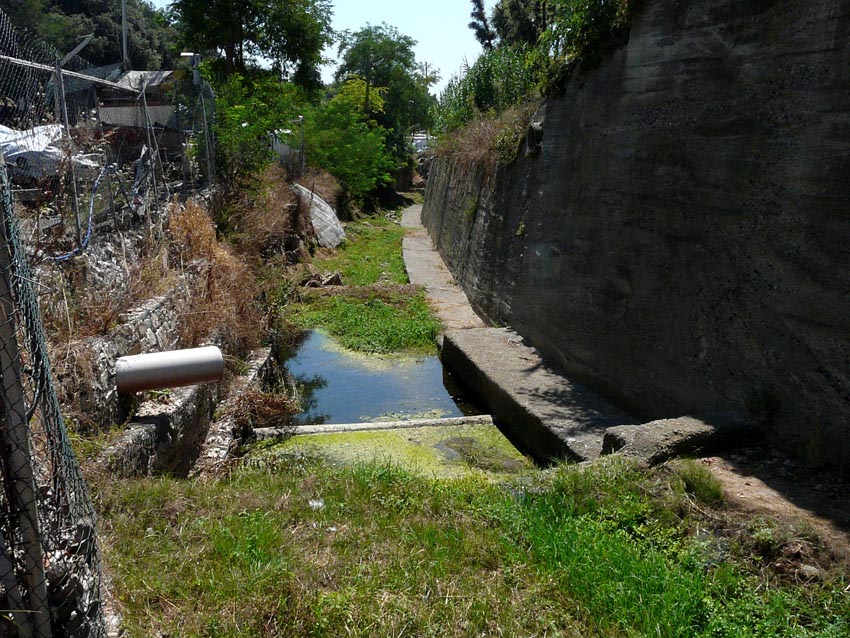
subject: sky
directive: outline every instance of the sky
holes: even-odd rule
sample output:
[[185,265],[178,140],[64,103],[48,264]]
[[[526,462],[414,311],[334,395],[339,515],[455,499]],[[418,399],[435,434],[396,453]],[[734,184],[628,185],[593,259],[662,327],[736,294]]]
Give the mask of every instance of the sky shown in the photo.
[[[415,48],[417,61],[438,67],[441,80],[431,91],[438,95],[450,77],[458,73],[465,58],[471,65],[481,52],[481,48],[468,26],[472,6],[470,0],[334,0],[333,29],[355,31],[369,24],[378,25],[384,22],[417,41]],[[335,68],[334,64],[323,68],[323,80],[330,82]],[[485,0],[485,7],[489,15],[497,0]],[[153,0],[154,6],[163,7],[169,4],[170,0]],[[336,47],[325,51],[327,57],[336,59]]]

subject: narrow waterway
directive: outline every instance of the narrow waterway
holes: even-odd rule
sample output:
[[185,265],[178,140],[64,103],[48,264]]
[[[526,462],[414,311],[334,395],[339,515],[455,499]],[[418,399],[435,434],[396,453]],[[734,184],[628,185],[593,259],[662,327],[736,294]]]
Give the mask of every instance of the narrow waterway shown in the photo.
[[465,400],[449,374],[445,372],[438,357],[433,355],[411,356],[391,356],[360,354],[343,349],[330,336],[320,331],[315,330],[306,332],[303,340],[293,348],[285,366],[300,392],[304,411],[293,418],[296,425],[368,422],[373,421],[452,417],[477,414],[476,408]]

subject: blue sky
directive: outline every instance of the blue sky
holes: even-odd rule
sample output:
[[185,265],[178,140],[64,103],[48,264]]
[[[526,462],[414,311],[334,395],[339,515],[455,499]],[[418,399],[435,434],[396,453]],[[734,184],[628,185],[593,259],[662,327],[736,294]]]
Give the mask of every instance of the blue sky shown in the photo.
[[[334,4],[333,26],[337,30],[357,30],[367,24],[377,25],[383,22],[396,27],[400,32],[417,40],[415,49],[417,60],[438,68],[442,79],[436,88],[437,94],[451,76],[457,73],[465,59],[472,63],[482,50],[467,25],[470,20],[471,2],[466,0],[337,0]],[[333,76],[334,64],[323,70],[323,76],[327,82]],[[489,14],[497,0],[485,0],[485,6]],[[155,5],[161,7],[169,4],[169,0],[152,0]],[[326,56],[335,58],[336,48],[326,51]]]

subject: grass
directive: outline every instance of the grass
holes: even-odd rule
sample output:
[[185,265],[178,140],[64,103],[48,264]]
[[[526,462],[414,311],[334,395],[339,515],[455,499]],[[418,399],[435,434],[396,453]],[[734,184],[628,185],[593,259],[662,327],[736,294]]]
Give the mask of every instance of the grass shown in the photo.
[[352,286],[362,286],[381,283],[398,284],[406,284],[408,280],[401,250],[401,244],[405,230],[399,225],[396,215],[371,217],[346,225],[347,240],[339,250],[314,260],[314,265],[323,272],[340,272],[344,284]]
[[435,348],[435,339],[440,330],[440,325],[427,302],[422,291],[416,291],[412,295],[406,292],[395,292],[390,289],[365,296],[337,295],[314,297],[307,302],[290,308],[289,320],[305,329],[321,327],[335,337],[343,347],[356,351],[376,353],[418,352],[432,352]]
[[107,553],[128,635],[217,636],[527,636],[782,637],[846,636],[850,628],[850,601],[841,578],[803,586],[779,581],[726,550],[720,530],[708,534],[683,497],[674,471],[642,471],[617,458],[587,468],[561,467],[501,485],[479,480],[431,480],[384,462],[338,468],[297,455],[268,467],[244,467],[218,482],[191,482],[162,479],[108,482],[97,493]]

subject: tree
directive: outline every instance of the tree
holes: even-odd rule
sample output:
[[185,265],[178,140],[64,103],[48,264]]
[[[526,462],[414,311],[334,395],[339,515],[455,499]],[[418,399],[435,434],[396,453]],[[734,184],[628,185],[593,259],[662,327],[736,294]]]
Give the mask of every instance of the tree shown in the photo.
[[550,0],[500,0],[494,8],[492,16],[492,23],[501,43],[510,46],[535,46],[540,36],[546,29],[551,19]]
[[[370,121],[365,110],[366,84],[363,79],[354,79],[345,83],[339,92],[325,105],[313,111],[307,121],[307,156],[310,162],[328,171],[342,183],[348,198],[359,201],[371,191],[389,181],[395,163],[385,147],[386,130]],[[373,91],[370,97],[370,110],[374,115],[383,105],[380,91]]]
[[[95,37],[79,55],[95,66],[103,66],[121,62],[121,2],[105,2],[101,0],[9,0],[9,6],[2,6],[15,26],[32,31],[63,54],[74,48],[82,36],[92,33]],[[172,67],[176,60],[177,33],[165,18],[163,13],[144,0],[127,0],[129,54],[131,66],[135,69],[159,69]]]
[[313,89],[320,85],[318,68],[322,61],[320,52],[331,40],[333,32],[330,25],[332,12],[330,0],[176,0],[175,6],[188,45],[199,49],[221,51],[224,55],[224,71],[226,76],[235,71],[245,72],[247,60],[253,57],[269,57],[282,77],[289,77],[304,88]]
[[415,40],[398,32],[396,28],[383,24],[379,26],[368,25],[355,33],[345,33],[339,47],[341,62],[335,76],[337,81],[359,77],[365,81],[368,93],[378,86],[386,89],[384,96],[384,113],[376,113],[369,103],[366,114],[387,130],[387,145],[398,161],[406,161],[408,155],[407,136],[413,127],[426,128],[431,124],[430,107],[433,99],[428,93],[428,83],[432,78],[421,74],[414,55]]
[[246,78],[235,72],[216,88],[217,115],[215,128],[218,145],[219,170],[227,183],[236,184],[248,182],[259,174],[264,166],[272,160],[271,136],[274,131],[295,126],[293,122],[308,108],[306,99],[302,91],[291,83],[284,83],[269,75]]
[[468,25],[473,31],[477,40],[486,51],[492,49],[497,36],[489,24],[483,4],[483,0],[472,0],[473,9],[470,15],[472,20]]

